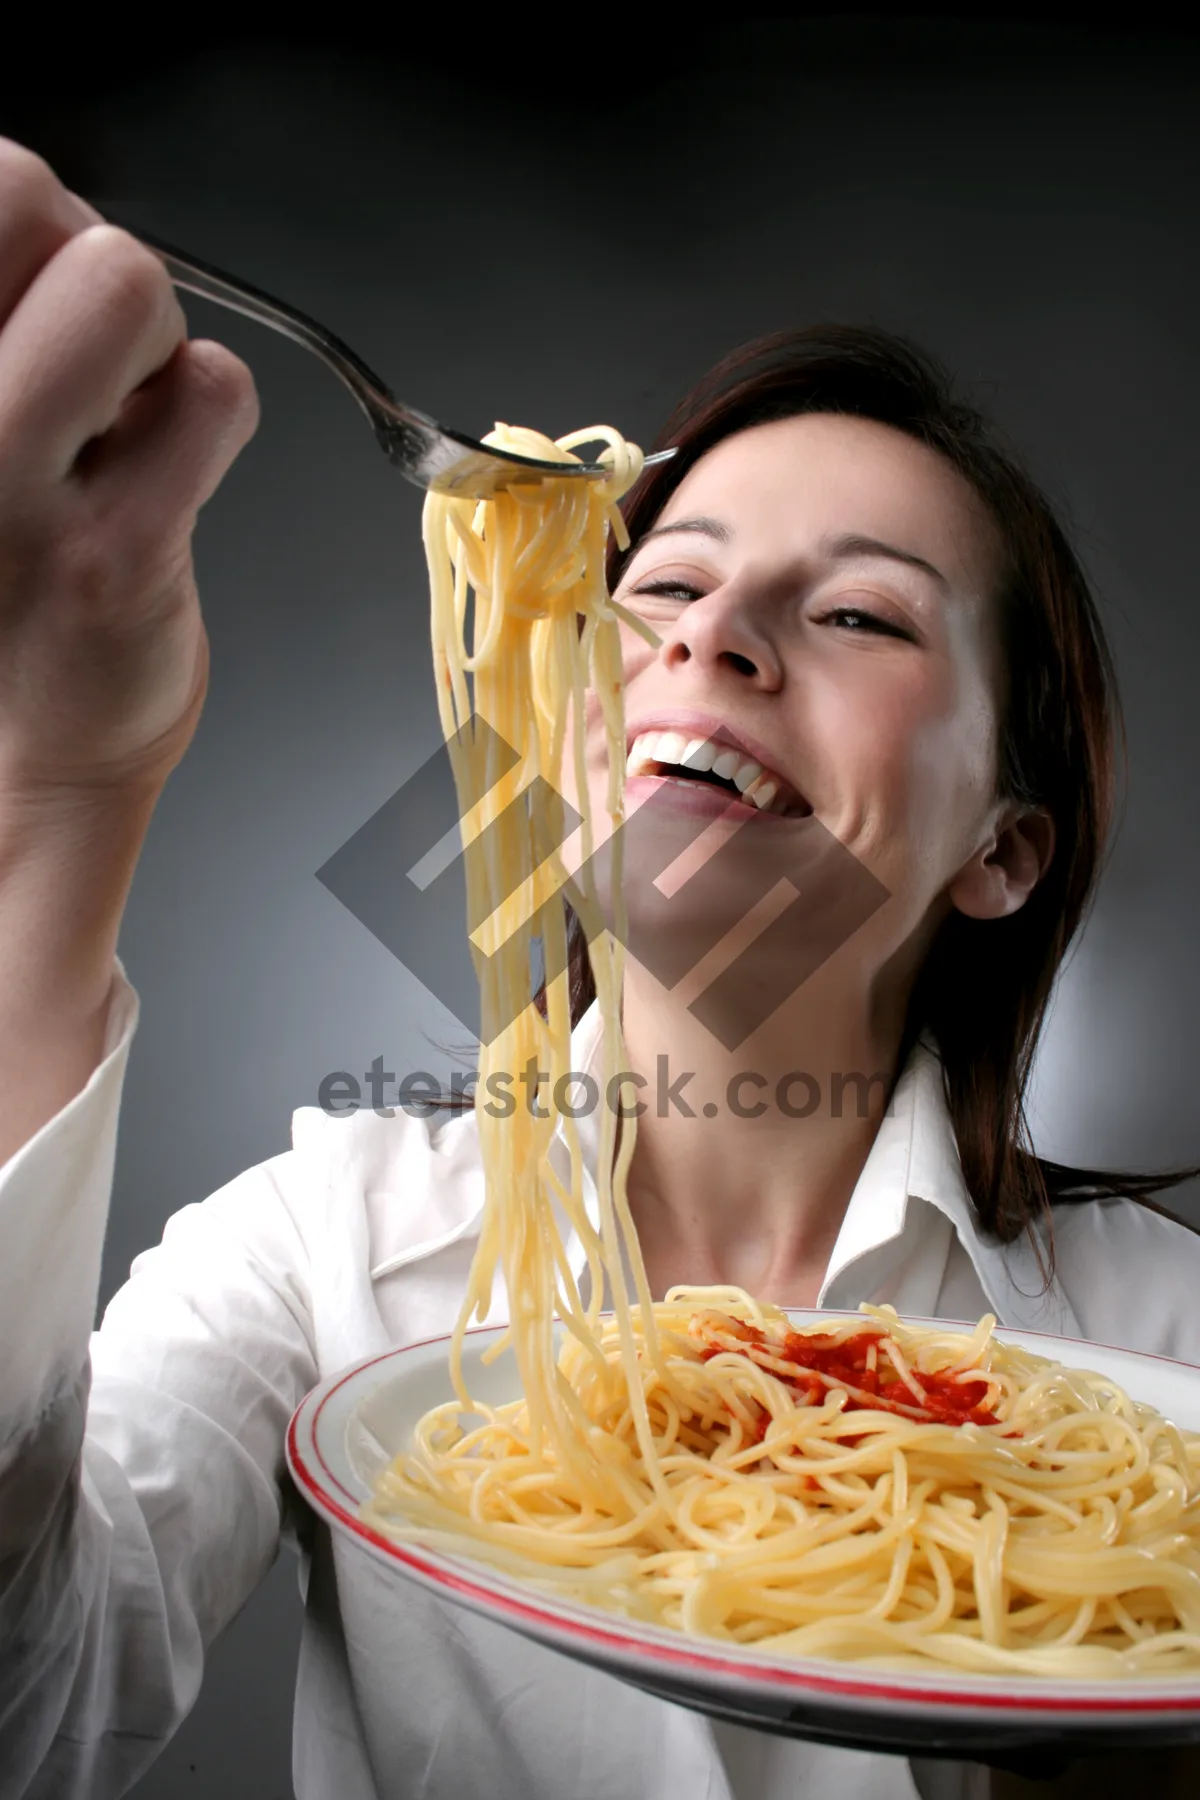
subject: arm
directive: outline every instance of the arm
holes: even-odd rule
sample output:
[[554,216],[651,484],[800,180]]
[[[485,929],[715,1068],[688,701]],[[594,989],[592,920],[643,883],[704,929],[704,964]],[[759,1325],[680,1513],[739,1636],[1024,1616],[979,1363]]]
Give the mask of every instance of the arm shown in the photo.
[[[208,659],[189,555],[195,515],[254,428],[256,407],[247,371],[216,345],[189,344],[171,286],[156,260],[69,195],[37,159],[0,139],[0,1095],[0,1795],[123,1792],[127,1768],[105,1748],[124,1734],[164,1736],[198,1680],[198,1650],[269,1555],[279,1517],[259,1448],[229,1453],[224,1497],[240,1509],[202,1519],[193,1503],[202,1457],[216,1458],[217,1432],[168,1381],[153,1402],[129,1398],[123,1436],[112,1375],[97,1379],[94,1427],[84,1442],[88,1356],[132,998],[114,978],[114,944],[138,852],[159,792],[189,742],[203,699]],[[234,1578],[226,1590],[202,1576],[204,1525],[209,1543],[232,1530]],[[249,1346],[276,1304],[258,1290],[247,1302]],[[190,1555],[164,1521],[188,1510],[199,1537]],[[303,1335],[293,1336],[292,1379],[304,1380]],[[275,1409],[289,1398],[280,1379]]]
[[188,342],[182,313],[158,259],[73,199],[37,159],[0,138],[0,1094],[0,1164],[82,1087],[100,1056],[118,927],[140,847],[158,795],[195,730],[207,682],[207,646],[192,573],[191,537],[196,515],[256,425],[256,403],[248,371],[218,345]]
[[11,1387],[7,1365],[0,1380],[0,1795],[96,1800],[125,1793],[170,1736],[197,1696],[206,1650],[240,1608],[277,1553],[283,1509],[283,1437],[289,1414],[318,1376],[311,1341],[303,1188],[291,1155],[248,1172],[208,1200],[171,1218],[160,1246],[138,1258],[130,1281],[115,1296],[81,1366],[75,1364],[64,1334],[95,1288],[95,1259],[106,1206],[121,1068],[132,1024],[132,996],[119,988],[108,1036],[113,1047],[86,1088],[0,1177],[0,1246],[24,1240],[22,1254],[0,1261],[0,1317],[13,1318],[37,1270],[39,1308],[64,1331],[59,1375],[43,1381],[44,1402],[26,1427],[8,1426],[30,1382]]

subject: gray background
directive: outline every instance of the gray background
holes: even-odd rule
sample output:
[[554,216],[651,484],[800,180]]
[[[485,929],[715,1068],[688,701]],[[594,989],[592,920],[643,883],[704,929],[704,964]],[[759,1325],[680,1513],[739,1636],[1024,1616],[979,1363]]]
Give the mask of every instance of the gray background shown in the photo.
[[[1154,1166],[1199,1156],[1195,789],[1200,770],[1195,562],[1200,68],[1194,39],[1150,26],[1141,34],[978,16],[974,20],[789,19],[630,41],[621,19],[605,16],[595,52],[570,51],[543,75],[503,39],[456,23],[447,41],[399,51],[196,38],[186,55],[98,41],[0,79],[0,130],[37,146],[81,192],[289,297],[336,328],[415,403],[471,431],[505,418],[558,432],[600,419],[649,435],[678,393],[734,342],[822,315],[900,328],[940,352],[1009,431],[1067,514],[1099,589],[1123,676],[1130,737],[1130,799],[1101,900],[1064,982],[1037,1076],[1038,1147],[1063,1158]],[[322,887],[313,873],[428,755],[438,740],[428,674],[418,496],[389,470],[353,405],[323,368],[282,341],[195,303],[194,329],[220,335],[253,364],[264,404],[261,433],[202,520],[197,551],[213,649],[212,692],[196,743],[162,799],[137,879],[121,946],[144,1009],[129,1074],[103,1298],[171,1212],[286,1144],[290,1114],[331,1070],[446,1068],[433,1043],[462,1035],[437,1004]],[[293,1566],[284,1560],[214,1653],[202,1702],[138,1793],[142,1800],[290,1794],[289,1712],[299,1614]]]

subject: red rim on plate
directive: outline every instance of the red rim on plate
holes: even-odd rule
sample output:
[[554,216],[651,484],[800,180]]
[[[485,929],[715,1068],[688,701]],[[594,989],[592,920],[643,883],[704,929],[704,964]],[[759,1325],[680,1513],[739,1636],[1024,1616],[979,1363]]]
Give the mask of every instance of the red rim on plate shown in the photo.
[[[986,1676],[958,1678],[940,1671],[910,1679],[861,1667],[808,1660],[773,1660],[748,1650],[731,1655],[721,1643],[678,1638],[666,1628],[626,1629],[608,1613],[587,1616],[584,1606],[512,1593],[512,1582],[482,1569],[478,1579],[438,1553],[395,1542],[359,1518],[359,1496],[345,1485],[323,1453],[321,1436],[324,1411],[343,1389],[374,1369],[450,1341],[446,1335],[381,1353],[318,1385],[297,1408],[286,1434],[287,1459],[296,1484],[315,1511],[397,1570],[490,1617],[567,1654],[573,1653],[637,1685],[640,1663],[647,1687],[683,1704],[747,1720],[756,1711],[755,1692],[775,1695],[774,1717],[767,1702],[758,1709],[763,1727],[809,1735],[799,1720],[789,1726],[777,1717],[781,1703],[823,1700],[834,1705],[843,1721],[840,1734],[812,1733],[868,1747],[881,1733],[854,1730],[853,1710],[883,1708],[895,1724],[898,1712],[920,1727],[922,1746],[933,1749],[925,1735],[933,1724],[955,1738],[955,1714],[975,1717],[971,1738],[978,1741],[980,1715],[991,1716],[1010,1741],[1009,1721],[1029,1720],[1035,1740],[1061,1742],[1053,1727],[1073,1738],[1106,1720],[1105,1742],[1114,1739],[1113,1727],[1125,1722],[1127,1739],[1144,1725],[1158,1741],[1200,1738],[1200,1679],[1137,1683],[1061,1682]],[[1023,1331],[1007,1335],[1052,1346],[1077,1344],[1092,1352],[1118,1348]],[[1143,1352],[1119,1350],[1119,1354],[1192,1371],[1200,1382],[1200,1367]],[[713,1695],[722,1684],[729,1690],[726,1708]],[[467,1334],[496,1333],[485,1325]]]

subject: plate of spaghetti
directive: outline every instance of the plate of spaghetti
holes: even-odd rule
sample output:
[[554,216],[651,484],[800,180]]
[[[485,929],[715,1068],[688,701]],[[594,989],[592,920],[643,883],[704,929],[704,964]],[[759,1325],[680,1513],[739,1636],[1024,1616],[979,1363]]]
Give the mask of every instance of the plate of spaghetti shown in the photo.
[[[1200,1739],[1200,1370],[1131,1352],[974,1324],[902,1319],[884,1306],[847,1314],[784,1312],[732,1287],[650,1292],[626,1193],[636,1127],[605,1108],[589,1203],[575,1117],[552,1101],[540,1109],[475,1113],[486,1194],[479,1239],[456,1327],[449,1337],[401,1347],[324,1382],[298,1408],[287,1441],[296,1486],[322,1517],[386,1571],[665,1698],[741,1723],[868,1748],[956,1754]],[[471,939],[481,992],[480,1092],[493,1072],[537,1066],[554,1096],[569,1082],[571,1029],[566,900],[586,940],[600,1014],[604,1091],[620,1076],[624,906],[620,853],[626,759],[621,633],[650,631],[609,596],[603,572],[607,535],[626,542],[618,501],[641,473],[642,453],[607,426],[558,441],[500,426],[488,441],[551,462],[599,439],[612,478],[514,488],[483,503],[430,493],[425,509],[435,687],[457,787]],[[603,819],[586,794],[583,721],[601,717],[609,752]],[[580,853],[569,865],[564,769],[574,770]],[[612,838],[609,893],[599,892],[592,850],[598,826]],[[588,1279],[575,1280],[566,1235],[583,1244]],[[508,1323],[486,1325],[495,1291],[508,1295]]]
[[730,1290],[680,1290],[656,1309],[668,1379],[646,1372],[644,1384],[669,1503],[662,1504],[638,1452],[612,1318],[600,1321],[609,1382],[565,1332],[559,1361],[609,1442],[610,1491],[563,1470],[531,1468],[527,1413],[495,1327],[468,1331],[461,1356],[474,1410],[465,1417],[451,1381],[448,1338],[396,1350],[326,1382],[304,1401],[289,1432],[288,1457],[298,1488],[328,1523],[395,1575],[670,1700],[743,1724],[867,1748],[974,1756],[1051,1746],[1064,1755],[1114,1744],[1200,1740],[1200,1370],[1145,1355],[1033,1334],[898,1318],[881,1308],[857,1314],[778,1313]]

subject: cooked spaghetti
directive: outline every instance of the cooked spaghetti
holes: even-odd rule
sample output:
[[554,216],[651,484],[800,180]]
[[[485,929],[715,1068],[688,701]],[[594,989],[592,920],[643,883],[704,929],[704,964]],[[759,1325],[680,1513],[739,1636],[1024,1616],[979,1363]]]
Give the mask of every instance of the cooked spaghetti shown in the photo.
[[[457,1399],[433,1411],[379,1482],[365,1514],[381,1531],[473,1555],[551,1591],[656,1624],[770,1652],[978,1672],[1093,1678],[1200,1670],[1200,1435],[1184,1433],[1102,1377],[1063,1368],[994,1339],[990,1316],[972,1333],[906,1326],[886,1307],[805,1330],[736,1289],[679,1289],[652,1305],[625,1192],[632,1123],[604,1112],[597,1165],[598,1230],[584,1208],[580,1143],[573,1118],[553,1105],[571,1050],[562,894],[569,893],[587,933],[601,1016],[605,1092],[620,1069],[621,922],[609,933],[590,877],[573,886],[561,856],[563,755],[572,756],[581,806],[584,870],[593,838],[582,752],[586,694],[601,706],[609,750],[608,817],[621,821],[624,765],[619,619],[602,579],[605,526],[624,530],[614,503],[639,471],[641,455],[612,432],[581,433],[560,443],[499,428],[491,441],[550,460],[597,436],[608,440],[612,479],[516,490],[484,504],[431,496],[425,507],[438,694],[457,776],[484,1022],[480,1077],[535,1065],[549,1072],[545,1107],[477,1117],[487,1186],[482,1234],[451,1348]],[[491,1409],[472,1399],[462,1379],[462,1332],[489,1312],[498,1271],[507,1291],[518,1401]],[[564,1245],[572,1229],[586,1249],[586,1289],[574,1279]],[[529,995],[536,941],[546,977],[543,1013]],[[568,1148],[569,1177],[560,1179],[550,1149],[559,1134]]]

